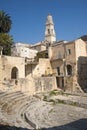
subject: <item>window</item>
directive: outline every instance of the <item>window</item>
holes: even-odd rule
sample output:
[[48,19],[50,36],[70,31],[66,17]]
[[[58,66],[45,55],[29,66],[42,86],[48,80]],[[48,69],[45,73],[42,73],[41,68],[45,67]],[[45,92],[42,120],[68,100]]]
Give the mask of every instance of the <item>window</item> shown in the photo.
[[72,66],[71,65],[67,65],[67,75],[72,75]]
[[48,34],[50,34],[50,29],[48,29]]
[[71,49],[68,49],[67,51],[67,55],[70,55],[71,53]]
[[60,67],[57,67],[57,74],[60,75]]

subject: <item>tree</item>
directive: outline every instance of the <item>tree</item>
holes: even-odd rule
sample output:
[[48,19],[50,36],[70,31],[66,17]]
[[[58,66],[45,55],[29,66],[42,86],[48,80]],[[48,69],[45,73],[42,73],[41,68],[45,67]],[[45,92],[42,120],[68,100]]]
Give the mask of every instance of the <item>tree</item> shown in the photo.
[[11,55],[11,47],[14,42],[13,41],[12,35],[11,37],[9,34],[5,33],[0,33],[0,47],[2,50],[2,54],[5,55]]
[[11,36],[7,33],[9,32],[11,28],[12,22],[9,15],[4,12],[5,11],[0,11],[0,52],[2,49],[2,54],[5,55],[11,55],[11,45],[13,44],[13,40],[12,36]]
[[39,61],[39,58],[48,58],[48,51],[44,51],[42,52],[38,52],[35,58],[36,61]]
[[12,22],[9,15],[4,12],[5,11],[0,11],[0,33],[8,33],[9,32],[11,28]]

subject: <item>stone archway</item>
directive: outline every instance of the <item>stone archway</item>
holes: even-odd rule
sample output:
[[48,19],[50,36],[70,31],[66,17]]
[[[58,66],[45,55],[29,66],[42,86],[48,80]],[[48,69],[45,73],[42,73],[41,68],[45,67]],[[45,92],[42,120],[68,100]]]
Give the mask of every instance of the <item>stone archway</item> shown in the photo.
[[11,73],[11,79],[17,79],[18,77],[18,71],[17,67],[13,67]]

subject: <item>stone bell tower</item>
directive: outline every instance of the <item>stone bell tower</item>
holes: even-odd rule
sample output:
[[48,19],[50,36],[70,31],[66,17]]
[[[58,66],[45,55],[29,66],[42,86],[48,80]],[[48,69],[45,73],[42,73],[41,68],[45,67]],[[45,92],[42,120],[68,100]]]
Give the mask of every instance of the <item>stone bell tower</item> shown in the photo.
[[56,34],[55,33],[53,20],[51,15],[50,13],[47,17],[46,23],[45,36],[45,40],[51,43],[52,44],[55,40],[56,42]]

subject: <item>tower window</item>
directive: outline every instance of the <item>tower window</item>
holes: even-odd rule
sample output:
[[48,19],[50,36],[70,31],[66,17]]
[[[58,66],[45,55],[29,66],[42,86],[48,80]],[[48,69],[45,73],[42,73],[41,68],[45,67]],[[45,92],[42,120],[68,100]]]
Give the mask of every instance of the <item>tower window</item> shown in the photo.
[[48,34],[50,34],[50,29],[48,29]]

